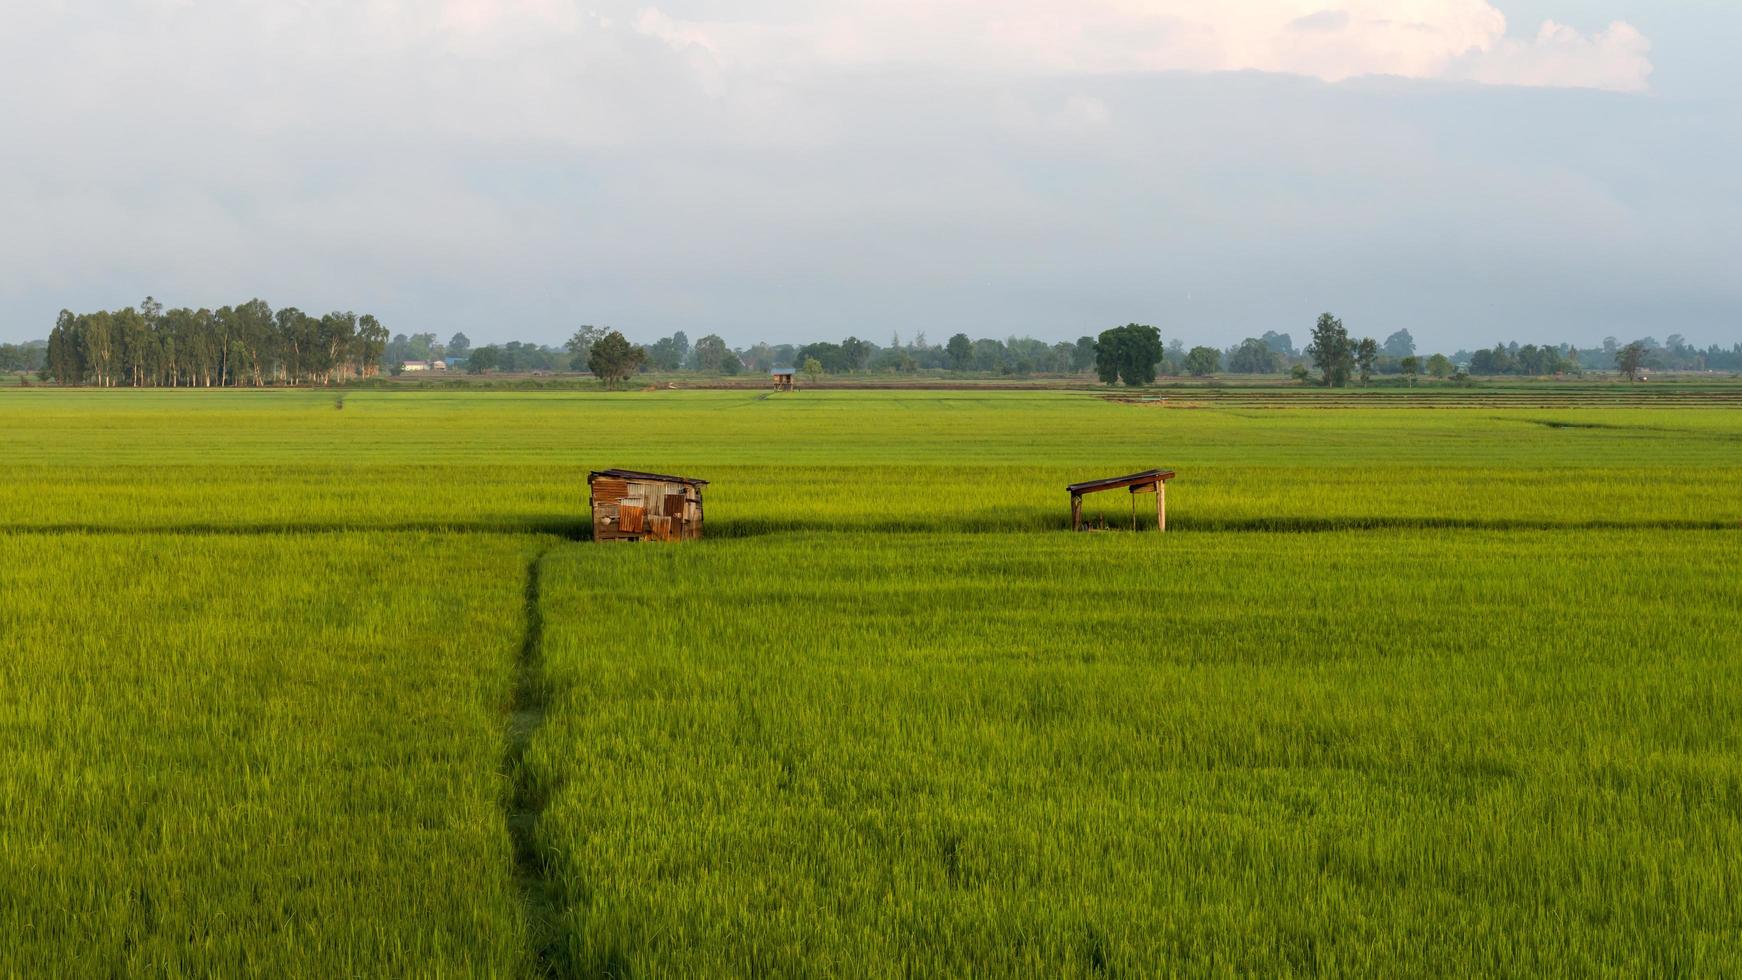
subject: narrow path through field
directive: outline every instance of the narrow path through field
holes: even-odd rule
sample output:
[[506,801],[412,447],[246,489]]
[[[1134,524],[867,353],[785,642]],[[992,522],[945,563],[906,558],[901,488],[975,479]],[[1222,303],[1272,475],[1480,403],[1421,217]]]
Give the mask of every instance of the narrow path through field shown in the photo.
[[548,548],[538,553],[528,565],[525,588],[525,627],[518,659],[518,675],[508,723],[503,769],[512,783],[505,818],[514,853],[516,883],[525,907],[527,925],[537,976],[558,977],[556,947],[558,942],[560,902],[536,838],[539,819],[548,800],[548,788],[541,785],[524,760],[533,738],[544,722],[548,698],[543,659],[543,617],[541,607],[541,575]]

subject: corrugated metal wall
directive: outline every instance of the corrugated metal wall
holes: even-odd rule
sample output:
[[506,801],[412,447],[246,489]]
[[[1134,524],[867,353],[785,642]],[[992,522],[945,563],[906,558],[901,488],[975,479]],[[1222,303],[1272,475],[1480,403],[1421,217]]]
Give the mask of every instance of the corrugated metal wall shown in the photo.
[[673,540],[696,539],[701,536],[702,512],[699,488],[679,483],[628,480],[602,477],[592,482],[592,503],[595,540]]

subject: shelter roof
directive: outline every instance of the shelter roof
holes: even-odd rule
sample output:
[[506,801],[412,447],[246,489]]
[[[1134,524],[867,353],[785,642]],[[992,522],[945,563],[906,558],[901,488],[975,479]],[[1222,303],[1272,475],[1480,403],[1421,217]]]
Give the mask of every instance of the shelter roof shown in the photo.
[[1135,486],[1143,486],[1159,482],[1165,482],[1174,478],[1176,474],[1171,470],[1154,469],[1127,476],[1100,479],[1069,485],[1066,489],[1073,495],[1103,491]]
[[601,477],[635,481],[677,483],[703,487],[710,481],[680,476],[659,474],[615,468],[590,472],[589,483]]

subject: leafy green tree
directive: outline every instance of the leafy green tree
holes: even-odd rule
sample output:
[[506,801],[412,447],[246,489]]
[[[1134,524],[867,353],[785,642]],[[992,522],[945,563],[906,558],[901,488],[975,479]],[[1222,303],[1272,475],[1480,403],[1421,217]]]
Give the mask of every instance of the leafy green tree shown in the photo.
[[1184,364],[1185,370],[1194,377],[1208,377],[1220,369],[1221,354],[1217,349],[1205,346],[1196,346],[1187,354]]
[[1069,370],[1073,373],[1082,373],[1094,367],[1096,355],[1096,341],[1093,337],[1083,336],[1076,341],[1072,348],[1069,361]]
[[716,334],[710,334],[698,340],[694,346],[694,357],[698,369],[707,373],[721,373],[727,355],[731,353],[724,340]]
[[1644,343],[1636,341],[1619,349],[1615,355],[1616,368],[1621,374],[1625,375],[1630,382],[1636,380],[1643,366],[1648,351]]
[[1408,330],[1404,329],[1394,333],[1387,338],[1383,345],[1383,352],[1386,356],[1400,361],[1415,354],[1415,342]]
[[1305,383],[1310,379],[1311,373],[1304,363],[1296,363],[1291,370],[1291,377],[1298,382]]
[[1104,331],[1096,343],[1096,373],[1102,382],[1110,385],[1122,380],[1128,387],[1152,384],[1155,379],[1155,366],[1164,356],[1158,329],[1150,326],[1133,323]]
[[810,384],[814,384],[824,372],[823,365],[816,357],[808,357],[803,361],[802,370]]
[[393,336],[388,344],[383,358],[384,364],[390,367],[399,365],[409,358],[409,337],[401,332]]
[[236,384],[238,372],[234,364],[238,354],[246,359],[249,379],[255,387],[265,384],[281,364],[287,340],[275,327],[274,313],[265,301],[256,298],[230,309],[227,317],[221,309],[215,321],[224,334],[216,343],[220,360],[218,367],[218,385]]
[[1477,350],[1470,358],[1470,374],[1488,376],[1511,374],[1518,370],[1518,360],[1505,343],[1497,343],[1494,347]]
[[946,356],[951,369],[957,371],[966,371],[972,362],[974,351],[974,344],[965,333],[958,333],[950,338],[945,347]]
[[863,371],[874,349],[872,345],[855,337],[850,336],[840,345],[849,371]]
[[56,325],[50,335],[47,358],[49,375],[60,384],[81,384],[84,379],[84,364],[82,352],[79,348],[78,322],[72,311],[63,309],[58,316]]
[[151,334],[146,319],[137,311],[130,307],[112,313],[113,335],[115,343],[118,377],[129,386],[140,387],[151,360],[149,348],[151,344]]
[[1345,387],[1354,369],[1354,346],[1341,320],[1329,312],[1322,314],[1313,330],[1311,342],[1305,351],[1321,372],[1323,385],[1327,387]]
[[1369,383],[1374,372],[1380,352],[1378,343],[1373,338],[1364,338],[1357,343],[1355,355],[1360,374],[1360,380],[1363,385]]
[[277,311],[274,318],[276,328],[275,335],[278,342],[279,365],[286,382],[290,384],[299,384],[305,370],[309,351],[316,339],[316,321],[294,307],[286,307]]
[[320,380],[324,384],[329,384],[336,379],[342,381],[348,379],[352,352],[356,344],[358,319],[353,312],[332,312],[322,317],[318,323]]
[[114,385],[114,366],[116,350],[112,315],[104,310],[79,318],[79,345],[88,374],[98,387],[108,387]]
[[775,355],[773,348],[765,342],[759,342],[751,347],[739,353],[739,358],[744,369],[754,371],[766,371],[778,366],[779,362]]
[[29,346],[32,362],[43,359],[45,375],[66,383],[89,383],[107,386],[210,386],[328,383],[374,372],[387,343],[387,333],[373,317],[338,311],[316,319],[290,306],[276,313],[262,300],[254,299],[234,307],[194,310],[183,307],[169,310],[149,295],[138,307],[80,315],[63,310],[48,341]]
[[828,342],[819,342],[806,345],[795,352],[793,363],[801,364],[808,359],[816,359],[822,366],[825,373],[834,374],[846,374],[852,369],[852,365],[842,345]]
[[1415,378],[1420,372],[1420,361],[1415,355],[1403,357],[1399,362],[1400,373],[1413,382]]
[[433,333],[426,332],[410,335],[408,347],[409,360],[430,360],[434,355],[434,350],[437,344],[437,336]]
[[467,372],[473,374],[481,374],[488,371],[497,369],[500,365],[501,352],[499,347],[491,344],[471,351],[467,364]]
[[1545,376],[1558,374],[1563,371],[1564,363],[1557,349],[1551,346],[1540,346],[1533,344],[1527,344],[1520,348],[1517,357],[1517,368],[1520,374],[1535,376]]
[[660,339],[645,349],[649,363],[656,369],[664,371],[676,371],[683,367],[690,353],[690,346],[686,335],[681,331],[677,331],[672,336]]
[[20,344],[0,344],[0,372],[33,373],[45,372],[47,341],[33,341]]
[[1262,339],[1247,338],[1232,353],[1229,360],[1229,371],[1240,374],[1271,374],[1279,372],[1282,368],[1282,356]]
[[[365,377],[378,374],[389,336],[388,331],[373,314],[364,314],[358,320],[355,359],[360,373]],[[469,346],[464,334],[455,334],[455,341],[460,342],[460,354],[455,356],[463,357]],[[449,348],[451,354],[455,345],[451,343]]]
[[[1164,359],[1176,367],[1183,364],[1187,353],[1182,341],[1176,338],[1167,343],[1164,354]],[[1174,373],[1171,367],[1168,373]]]
[[972,366],[974,370],[984,372],[998,371],[1007,366],[1009,353],[1004,343],[995,339],[983,338],[973,342],[973,351]]
[[593,344],[589,352],[588,368],[610,388],[626,381],[648,362],[649,354],[647,350],[632,344],[618,331],[612,330]]
[[1429,357],[1427,363],[1427,370],[1429,374],[1438,379],[1444,379],[1450,377],[1454,370],[1454,365],[1444,354],[1436,353]]
[[592,346],[607,333],[606,329],[590,325],[583,325],[565,342],[564,346],[571,356],[569,365],[571,370],[580,371],[587,371]]
[[471,342],[468,336],[462,332],[456,332],[450,339],[446,347],[446,353],[449,358],[455,360],[463,360],[467,358],[471,350]]
[[1291,335],[1286,333],[1278,333],[1274,331],[1267,331],[1260,339],[1270,350],[1282,357],[1290,357],[1296,355],[1294,348]]

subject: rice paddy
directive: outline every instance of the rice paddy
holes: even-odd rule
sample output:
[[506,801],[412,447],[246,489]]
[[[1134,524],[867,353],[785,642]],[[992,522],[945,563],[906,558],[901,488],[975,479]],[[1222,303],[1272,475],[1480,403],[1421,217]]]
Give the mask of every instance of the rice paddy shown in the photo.
[[[1495,399],[1344,407],[1276,397],[1130,404],[1064,391],[346,392],[98,392],[28,389],[0,394],[0,929],[0,973],[367,975],[1720,975],[1742,971],[1742,575],[1742,414],[1726,404]],[[586,543],[585,473],[613,465],[709,478],[707,540],[679,547]],[[1065,483],[1170,466],[1169,534],[1069,534]],[[1111,493],[1088,507],[1118,527],[1131,503]]]

